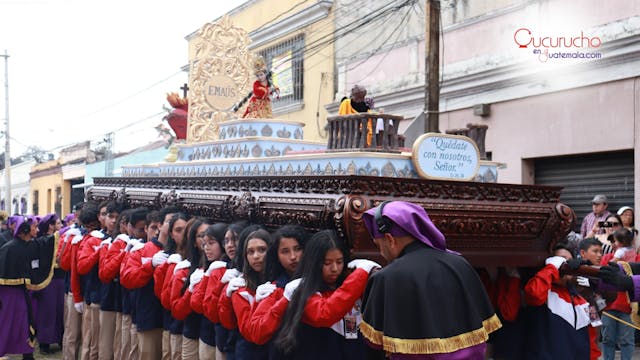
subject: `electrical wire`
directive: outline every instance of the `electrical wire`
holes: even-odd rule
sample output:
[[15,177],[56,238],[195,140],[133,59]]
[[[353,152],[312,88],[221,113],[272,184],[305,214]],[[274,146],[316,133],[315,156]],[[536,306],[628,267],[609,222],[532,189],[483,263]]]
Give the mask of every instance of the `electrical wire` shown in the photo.
[[184,72],[181,70],[151,85],[128,96],[109,105],[103,107],[99,109],[84,115],[84,117],[89,117],[96,114],[120,104],[133,98],[140,94],[149,90],[160,84],[169,80],[179,74]]
[[[360,79],[352,83],[356,84],[361,82],[370,76],[373,72],[377,70],[378,68],[390,53],[394,49],[389,49],[385,53],[374,67],[366,74]],[[409,12],[406,13],[401,23],[390,35],[387,40],[396,32],[396,30],[403,26],[407,19],[409,14]],[[351,71],[352,70],[359,66],[363,62],[361,62],[347,71]],[[394,41],[397,41],[400,36],[401,32],[399,32]],[[375,55],[380,48],[371,55]],[[386,39],[385,42],[386,44]]]

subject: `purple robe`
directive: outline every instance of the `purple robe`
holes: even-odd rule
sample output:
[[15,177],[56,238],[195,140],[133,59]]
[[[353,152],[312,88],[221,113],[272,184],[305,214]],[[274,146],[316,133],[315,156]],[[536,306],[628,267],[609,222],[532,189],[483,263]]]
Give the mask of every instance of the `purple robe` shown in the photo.
[[25,301],[24,288],[17,286],[0,286],[0,324],[4,324],[0,328],[0,356],[7,354],[22,354],[33,353],[33,349],[29,344],[29,329],[27,311],[27,305]]
[[43,344],[48,344],[61,343],[64,327],[63,317],[64,305],[64,279],[53,278],[48,286],[41,290],[34,293],[34,297],[37,298],[37,305],[34,304],[36,314],[35,319],[38,343]]

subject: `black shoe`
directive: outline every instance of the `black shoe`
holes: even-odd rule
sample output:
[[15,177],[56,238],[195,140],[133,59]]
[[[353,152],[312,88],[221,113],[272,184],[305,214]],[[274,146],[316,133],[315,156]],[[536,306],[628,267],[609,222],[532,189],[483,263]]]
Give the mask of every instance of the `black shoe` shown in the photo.
[[45,354],[51,354],[55,352],[51,349],[49,344],[40,344],[39,349],[40,349],[40,353]]

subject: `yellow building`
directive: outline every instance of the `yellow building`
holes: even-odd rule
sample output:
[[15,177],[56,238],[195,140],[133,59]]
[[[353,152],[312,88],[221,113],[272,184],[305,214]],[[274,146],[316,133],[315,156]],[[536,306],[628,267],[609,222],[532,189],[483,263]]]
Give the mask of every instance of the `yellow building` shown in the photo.
[[71,212],[73,204],[84,200],[84,188],[76,188],[72,186],[83,183],[85,174],[86,164],[95,160],[95,156],[89,147],[89,142],[83,142],[61,150],[59,159],[49,161],[33,166],[30,173],[31,213],[38,215],[44,215],[50,213],[55,213],[62,216]]
[[[64,183],[62,175],[62,168],[58,160],[53,160],[36,165],[31,169],[30,180],[32,212],[37,215],[55,212],[59,214],[68,213],[69,209],[63,209],[62,202]],[[68,194],[70,189],[66,189]]]
[[[305,122],[304,136],[305,140],[323,141],[328,137],[325,129],[327,113],[323,106],[333,100],[334,92],[334,57],[333,34],[334,27],[332,11],[333,1],[308,0],[293,4],[287,1],[273,0],[250,0],[225,14],[234,25],[247,31],[251,40],[249,47],[252,52],[262,55],[273,74],[274,83],[281,88],[280,99],[273,101],[272,105],[274,118]],[[189,64],[194,57],[195,49],[193,40],[197,31],[186,37],[189,42]],[[239,109],[237,116],[241,116],[243,109]],[[221,18],[212,21],[218,22]]]

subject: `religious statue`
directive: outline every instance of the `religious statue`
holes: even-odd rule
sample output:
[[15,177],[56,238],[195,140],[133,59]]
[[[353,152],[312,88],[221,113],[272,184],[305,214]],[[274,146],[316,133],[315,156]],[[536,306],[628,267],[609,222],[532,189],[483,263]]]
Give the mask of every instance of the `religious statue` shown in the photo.
[[253,89],[252,94],[246,109],[242,117],[245,118],[273,118],[272,114],[271,101],[270,97],[272,92],[276,93],[276,98],[279,98],[280,91],[278,87],[272,84],[270,73],[267,69],[263,58],[260,56],[254,61],[254,73],[257,78],[253,85]]

